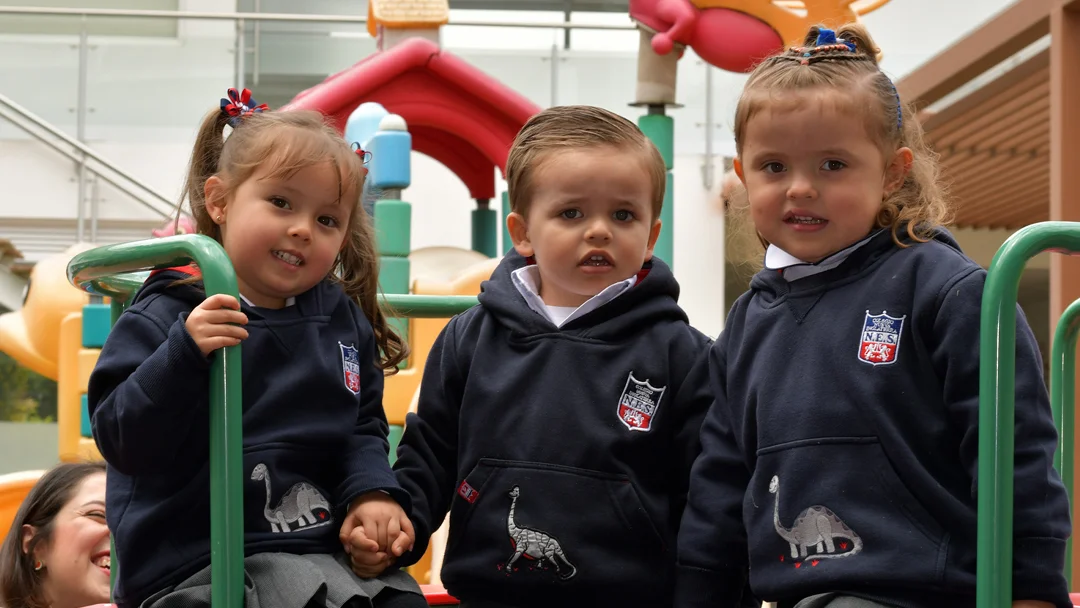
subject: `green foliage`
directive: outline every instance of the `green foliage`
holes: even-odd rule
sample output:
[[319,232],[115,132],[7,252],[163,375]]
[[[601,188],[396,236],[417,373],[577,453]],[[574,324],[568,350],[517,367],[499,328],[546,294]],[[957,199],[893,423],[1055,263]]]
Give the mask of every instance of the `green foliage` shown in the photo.
[[55,382],[21,366],[6,353],[0,352],[0,421],[43,422],[55,421],[57,414],[57,386]]

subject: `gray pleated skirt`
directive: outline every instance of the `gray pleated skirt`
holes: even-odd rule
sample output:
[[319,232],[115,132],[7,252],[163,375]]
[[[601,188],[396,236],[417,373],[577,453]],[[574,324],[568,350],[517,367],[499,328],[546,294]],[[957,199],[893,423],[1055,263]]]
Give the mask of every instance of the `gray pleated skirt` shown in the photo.
[[[334,555],[322,554],[297,555],[284,553],[261,553],[245,558],[245,608],[304,608],[316,606],[330,608],[360,608],[372,606],[371,600],[384,588],[421,594],[420,587],[410,575],[398,569],[388,570],[376,579],[363,579],[352,573],[346,554],[340,552]],[[141,608],[209,608],[211,603],[210,567],[208,566],[179,584],[153,595],[141,604]]]
[[826,593],[805,598],[796,604],[794,608],[890,608],[887,606],[873,601],[837,593]]

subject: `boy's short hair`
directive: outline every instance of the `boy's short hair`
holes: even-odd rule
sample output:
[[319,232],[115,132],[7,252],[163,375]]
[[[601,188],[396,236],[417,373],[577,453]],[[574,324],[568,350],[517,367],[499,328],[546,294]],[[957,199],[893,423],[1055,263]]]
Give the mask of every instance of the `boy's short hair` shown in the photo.
[[609,146],[640,152],[653,186],[651,200],[654,220],[659,218],[665,193],[667,168],[659,150],[634,123],[613,112],[594,106],[573,105],[548,108],[530,118],[516,136],[508,157],[506,175],[511,210],[523,216],[527,215],[532,189],[531,178],[546,155],[561,150]]

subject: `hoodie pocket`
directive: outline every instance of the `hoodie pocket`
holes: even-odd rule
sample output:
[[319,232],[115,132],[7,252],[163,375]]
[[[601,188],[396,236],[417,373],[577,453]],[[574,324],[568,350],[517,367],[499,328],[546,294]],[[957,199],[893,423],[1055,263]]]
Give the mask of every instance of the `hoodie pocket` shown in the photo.
[[331,537],[336,539],[341,522],[335,522],[334,499],[327,475],[336,470],[327,459],[329,453],[298,445],[279,443],[245,449],[244,460],[245,488],[245,534],[249,541],[273,540],[286,543],[300,539],[319,542]]
[[593,589],[622,587],[628,584],[663,583],[673,561],[628,476],[551,464],[489,459],[482,459],[459,486],[451,507],[450,534],[442,576],[448,585],[512,585],[516,588],[549,589],[554,584]]
[[800,592],[811,576],[817,584],[858,584],[930,587],[942,581],[949,535],[900,478],[876,437],[830,437],[790,442],[758,450],[758,461],[744,504],[744,518],[749,537],[752,580],[779,598]]

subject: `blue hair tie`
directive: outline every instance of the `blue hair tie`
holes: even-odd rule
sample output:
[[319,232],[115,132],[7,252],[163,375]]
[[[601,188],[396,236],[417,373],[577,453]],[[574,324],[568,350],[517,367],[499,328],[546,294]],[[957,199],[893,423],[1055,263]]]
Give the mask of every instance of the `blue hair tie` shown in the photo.
[[819,32],[815,45],[819,46],[837,43],[837,39],[834,31],[830,29],[822,28]]
[[813,57],[836,57],[836,55],[826,55],[830,53],[848,53],[857,54],[856,44],[847,40],[837,38],[835,31],[823,27],[819,32],[814,46],[804,47],[791,47],[789,50],[801,56],[800,63],[807,66]]

